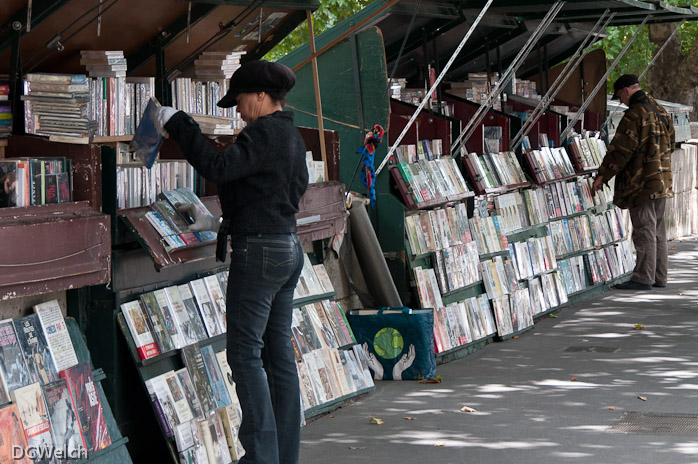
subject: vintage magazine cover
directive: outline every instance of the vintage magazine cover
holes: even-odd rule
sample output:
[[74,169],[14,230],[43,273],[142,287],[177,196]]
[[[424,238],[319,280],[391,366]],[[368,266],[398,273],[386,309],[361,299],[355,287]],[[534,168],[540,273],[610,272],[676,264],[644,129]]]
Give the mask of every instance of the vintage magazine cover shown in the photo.
[[77,414],[73,400],[65,379],[59,379],[43,386],[43,390],[46,401],[52,428],[54,442],[57,450],[64,450],[64,456],[70,459],[83,459],[87,457],[87,451],[78,420]]
[[0,409],[0,463],[25,464],[32,464],[32,461],[27,455],[17,458],[13,454],[13,447],[18,446],[25,450],[29,447],[28,446],[22,424],[16,404],[8,404]]
[[74,401],[84,439],[89,453],[98,451],[110,445],[111,441],[102,408],[89,363],[83,362],[61,372],[58,374],[66,380]]
[[71,340],[59,305],[57,299],[34,306],[34,309],[37,314],[51,354],[56,372],[60,372],[73,366],[78,363],[77,357]]
[[35,459],[34,462],[50,462],[48,455],[53,447],[53,441],[47,408],[38,382],[17,389],[11,392],[12,401],[16,406],[21,420],[27,442],[29,448],[35,450],[43,450],[45,458],[39,459]]
[[199,313],[193,296],[190,287],[186,284],[178,285],[178,289],[190,322],[191,329],[198,342],[208,337],[205,327]]
[[37,315],[32,314],[27,316],[13,321],[16,334],[23,351],[31,377],[31,382],[39,382],[43,385],[58,379],[58,375],[55,368],[48,346]]
[[218,325],[220,326],[223,333],[227,330],[226,309],[226,297],[225,292],[221,289],[219,281],[215,275],[204,277],[204,282],[209,295],[210,300],[213,304]]
[[[12,320],[8,319],[0,321],[0,367],[6,392],[10,392],[16,389],[29,385],[31,381],[30,371],[27,367],[20,343],[16,336]],[[8,402],[6,394],[2,402]]]
[[165,322],[165,326],[169,333],[175,348],[181,348],[185,345],[182,334],[179,331],[173,315],[173,310],[169,303],[164,289],[161,289],[154,291],[156,301],[162,313]]

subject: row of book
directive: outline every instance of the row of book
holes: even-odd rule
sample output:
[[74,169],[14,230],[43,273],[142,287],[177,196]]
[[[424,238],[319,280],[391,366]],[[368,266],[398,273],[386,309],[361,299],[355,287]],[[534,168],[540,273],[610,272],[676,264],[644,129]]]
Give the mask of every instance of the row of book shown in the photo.
[[12,132],[12,125],[13,121],[11,109],[9,102],[9,85],[5,84],[0,84],[0,139],[8,138]]
[[496,333],[496,327],[488,299],[483,294],[478,297],[473,297],[441,307],[434,308],[434,327],[435,349],[436,353],[444,352],[488,337]]
[[530,328],[534,325],[531,298],[531,294],[528,288],[523,288],[514,292],[510,295],[496,298],[491,301],[497,324],[497,332],[500,337],[504,337]]
[[477,244],[479,254],[484,255],[501,252],[507,250],[508,242],[506,235],[502,235],[498,216],[486,216],[482,217],[476,214],[469,220],[470,229],[472,237]]
[[231,131],[235,129],[242,129],[244,124],[241,118],[237,112],[236,108],[221,108],[217,106],[217,102],[220,101],[227,92],[227,88],[228,82],[223,79],[216,81],[202,81],[184,77],[180,77],[173,80],[171,84],[172,102],[172,106],[177,109],[190,113],[222,117],[228,119],[228,126]]
[[593,250],[585,254],[558,260],[558,265],[567,293],[571,294],[580,292],[592,285],[610,281],[632,271],[635,265],[635,261],[630,241],[625,240],[611,246],[604,247],[599,250]]
[[547,235],[543,237],[531,237],[523,241],[514,242],[509,244],[509,255],[518,280],[528,279],[545,272],[553,270],[557,268],[557,263],[551,235]]
[[626,237],[618,210],[614,208],[603,213],[595,215],[585,215],[559,220],[551,221],[548,225],[553,241],[554,249],[556,256],[562,256],[571,253],[589,249],[595,246],[608,244]]
[[355,344],[347,349],[324,348],[311,351],[302,355],[302,359],[296,362],[298,372],[301,395],[301,405],[304,411],[370,388],[374,386],[362,345]]
[[541,184],[570,176],[574,176],[576,172],[567,152],[564,147],[553,147],[541,146],[540,150],[532,150],[525,152],[525,157],[528,162],[534,177],[536,183]]
[[460,202],[451,206],[423,211],[416,214],[409,214],[405,216],[405,229],[412,256],[433,252],[472,241],[472,236],[467,215],[466,205]]
[[605,143],[600,137],[600,132],[595,132],[585,131],[585,134],[574,134],[570,139],[568,147],[568,151],[578,170],[580,171],[596,169],[600,166],[606,153],[606,147]]
[[514,265],[511,259],[506,259],[501,256],[496,256],[491,259],[484,260],[480,262],[480,270],[486,293],[489,299],[493,299],[499,297],[515,292],[522,286],[518,281]]
[[227,288],[227,272],[222,272],[191,281],[186,284],[171,286],[142,294],[139,299],[121,304],[121,308],[140,357],[144,360],[221,334],[226,331],[226,319],[225,292]]
[[527,184],[528,182],[517,157],[514,152],[502,152],[498,153],[484,154],[479,156],[475,153],[464,153],[463,160],[464,166],[474,182],[477,191],[481,194],[490,189],[520,184]]
[[47,158],[10,158],[0,159],[0,207],[26,206],[68,202],[72,201],[72,161],[66,157]]
[[334,288],[324,265],[322,264],[312,264],[309,255],[304,254],[304,263],[299,280],[294,290],[294,300],[298,300],[305,298],[323,295],[334,292]]
[[434,327],[435,349],[437,354],[477,340],[488,337],[496,331],[489,303],[486,296],[482,295],[457,302],[444,306],[434,269],[415,267],[414,272],[421,308],[434,308]]
[[479,256],[476,243],[472,241],[467,243],[451,247],[436,251],[432,256],[432,266],[436,274],[441,293],[444,294],[455,291],[473,284],[481,280],[479,269]]
[[420,160],[415,163],[398,163],[397,167],[404,182],[408,187],[408,194],[415,203],[422,203],[434,200],[445,200],[449,197],[457,195],[464,195],[470,192],[463,176],[454,159],[450,157],[443,157],[432,161]]
[[318,349],[344,347],[356,342],[354,336],[344,316],[344,312],[339,303],[329,299],[325,299],[320,301],[302,306],[293,310],[292,334],[293,332],[292,342],[297,361],[302,361],[302,356]]
[[153,167],[149,169],[137,163],[117,165],[116,171],[117,203],[117,208],[122,209],[139,207],[149,205],[157,201],[158,195],[165,191],[174,190],[180,188],[195,190],[197,183],[197,176],[193,167],[186,160],[159,160],[154,163]]
[[184,365],[181,369],[169,371],[146,380],[145,384],[162,430],[166,437],[170,438],[174,437],[181,462],[188,462],[227,463],[240,459],[244,454],[244,450],[238,439],[238,435],[242,414],[225,349],[216,353],[210,345],[201,346],[197,342],[181,349],[181,357]]
[[177,204],[190,204],[197,208],[200,214],[211,216],[210,211],[190,188],[176,188],[178,189],[162,191],[158,194],[158,198],[151,206],[149,211],[145,213],[146,220],[150,223],[160,236],[164,246],[167,251],[189,245],[216,239],[216,234],[211,231],[205,231],[193,232],[188,230],[189,225],[193,223],[193,219],[177,210]]
[[423,160],[431,161],[435,159],[438,159],[444,156],[443,149],[443,144],[441,139],[434,139],[430,140],[421,140],[416,144],[399,145],[395,150],[395,156],[398,163],[414,163]]
[[100,398],[89,363],[79,361],[59,305],[55,299],[34,306],[35,313],[15,320],[7,319],[0,322],[0,404],[12,402],[0,408],[0,460],[14,463],[12,445],[20,446],[21,452],[20,462],[31,462],[25,453],[36,453],[31,457],[44,456],[34,462],[54,462],[53,458],[84,458],[110,445],[111,440],[102,409]]

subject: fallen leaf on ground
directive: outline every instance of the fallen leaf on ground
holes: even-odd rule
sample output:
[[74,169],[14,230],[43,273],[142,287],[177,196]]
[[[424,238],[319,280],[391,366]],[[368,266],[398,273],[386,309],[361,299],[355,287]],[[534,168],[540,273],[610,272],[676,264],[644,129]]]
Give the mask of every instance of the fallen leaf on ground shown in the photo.
[[639,396],[637,397],[643,401],[647,401],[647,398],[643,396]]
[[553,318],[557,318],[560,317],[554,314],[549,314],[548,317]]
[[349,449],[354,450],[364,450],[368,448],[364,447],[360,447],[350,446]]
[[608,409],[610,410],[614,410],[617,408],[614,406],[609,406]]
[[520,337],[518,336],[515,336],[511,338],[515,339],[518,339]]
[[576,381],[579,380],[575,377],[572,377],[571,380],[572,381]]
[[476,412],[476,409],[473,408],[468,406],[463,406],[460,410],[461,412],[465,412],[469,413]]
[[432,377],[425,379],[419,380],[418,383],[441,383],[442,381],[442,377],[440,376],[436,376],[438,377]]
[[674,246],[669,249],[672,251],[674,251],[678,249],[676,248],[678,247]]
[[416,417],[413,417],[407,416],[402,419],[409,420],[416,420]]
[[678,292],[678,296],[684,296],[684,293],[680,292],[679,294]]
[[372,417],[369,422],[370,424],[374,424],[379,425],[383,424],[385,422],[383,420],[378,418],[374,418]]
[[436,443],[432,446],[437,447],[442,447],[445,445],[442,443]]
[[645,328],[643,324],[635,324],[634,329],[637,330],[641,330]]

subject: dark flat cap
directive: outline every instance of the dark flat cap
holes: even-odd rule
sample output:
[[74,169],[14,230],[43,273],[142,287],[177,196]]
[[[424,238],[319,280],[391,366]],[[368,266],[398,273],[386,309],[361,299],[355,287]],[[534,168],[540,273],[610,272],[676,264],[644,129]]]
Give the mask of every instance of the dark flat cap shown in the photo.
[[256,60],[245,63],[239,68],[235,72],[230,79],[230,83],[228,92],[217,104],[219,107],[226,108],[232,107],[237,105],[237,95],[241,93],[267,92],[270,91],[288,91],[295,85],[295,75],[291,69],[281,64],[262,60]]
[[611,99],[618,99],[619,97],[618,95],[621,90],[632,85],[640,83],[639,82],[638,76],[634,74],[624,74],[617,79],[614,84],[614,93]]

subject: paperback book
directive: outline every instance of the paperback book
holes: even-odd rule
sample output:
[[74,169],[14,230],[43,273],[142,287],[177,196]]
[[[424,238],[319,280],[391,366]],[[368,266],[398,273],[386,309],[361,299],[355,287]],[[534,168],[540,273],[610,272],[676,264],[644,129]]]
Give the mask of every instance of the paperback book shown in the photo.
[[96,388],[89,363],[82,362],[59,372],[60,377],[65,379],[75,404],[79,423],[88,453],[96,452],[110,445],[111,439],[106,424],[98,392]]
[[87,449],[82,435],[77,413],[73,399],[65,379],[59,379],[43,386],[43,391],[46,401],[56,450],[64,450],[66,455],[65,458],[78,460],[87,458]]
[[15,332],[22,348],[31,377],[31,382],[38,382],[43,385],[55,381],[58,377],[45,336],[40,324],[39,319],[37,314],[32,314],[27,316],[13,321]]
[[52,300],[34,306],[35,313],[37,314],[54,364],[55,371],[60,373],[62,371],[76,365],[78,362],[76,354],[69,334],[59,305],[57,300]]

